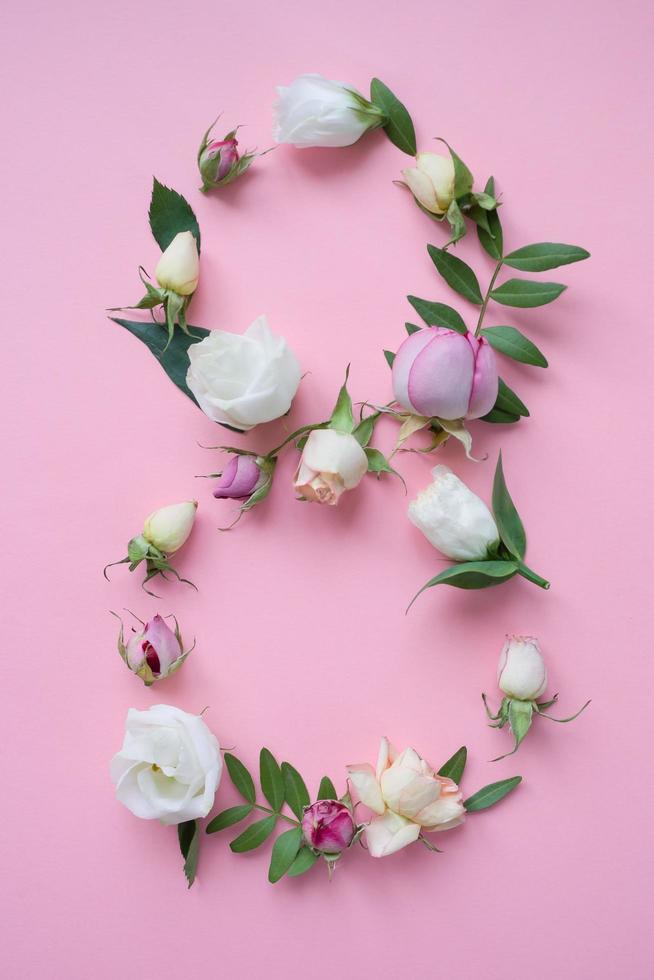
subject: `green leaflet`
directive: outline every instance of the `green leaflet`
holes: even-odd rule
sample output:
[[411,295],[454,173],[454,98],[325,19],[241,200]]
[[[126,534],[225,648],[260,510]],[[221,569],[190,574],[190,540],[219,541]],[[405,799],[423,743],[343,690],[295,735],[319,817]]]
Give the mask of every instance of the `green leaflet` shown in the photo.
[[584,249],[576,246],[559,243],[544,242],[525,246],[510,253],[504,259],[504,264],[520,271],[535,272],[546,271],[564,265],[584,260],[590,257],[590,253]]
[[303,874],[312,868],[318,859],[318,855],[308,847],[304,846],[299,851],[296,857],[287,873],[287,877],[296,877]]
[[438,775],[452,779],[455,783],[459,784],[463,775],[467,760],[467,748],[462,745],[454,754],[438,771]]
[[277,820],[277,815],[273,814],[251,824],[236,838],[230,842],[230,849],[235,853],[242,853],[255,849],[265,842],[274,830]]
[[179,232],[191,231],[195,238],[199,253],[201,244],[200,231],[197,219],[191,207],[184,197],[174,190],[160,183],[157,179],[153,177],[153,185],[149,213],[149,220],[152,234],[163,252]]
[[417,151],[415,132],[412,120],[406,108],[386,85],[377,78],[373,78],[371,82],[370,91],[371,102],[383,112],[386,120],[383,126],[387,136],[396,147],[411,156],[415,156]]
[[410,295],[406,298],[426,324],[432,326],[434,325],[454,330],[464,335],[468,332],[466,325],[460,314],[450,306],[437,302],[429,301]]
[[481,789],[471,797],[464,801],[463,805],[468,812],[476,812],[488,808],[498,802],[504,797],[518,786],[522,779],[522,776],[516,776],[493,783],[486,786]]
[[464,589],[480,589],[499,585],[513,577],[518,571],[517,563],[510,561],[490,561],[462,562],[449,567],[426,583],[412,599],[407,611],[422,592],[439,584],[445,584]]
[[409,322],[405,322],[405,329],[408,335],[410,336],[415,333],[420,331],[422,329],[420,326],[413,324]]
[[317,797],[318,800],[337,800],[338,798],[336,790],[333,783],[329,777],[325,776],[321,779]]
[[523,524],[507,488],[503,472],[502,455],[500,451],[495,472],[492,496],[492,509],[500,534],[501,540],[511,554],[517,559],[523,559],[526,551],[526,536]]
[[483,299],[477,278],[473,270],[462,260],[448,252],[428,244],[428,252],[438,271],[445,281],[457,292],[472,303],[481,306]]
[[254,804],[256,800],[256,793],[254,783],[252,777],[246,767],[233,754],[226,752],[224,758],[225,763],[232,782],[237,790],[250,804]]
[[568,287],[564,285],[552,282],[543,282],[521,279],[509,279],[491,292],[491,298],[502,305],[513,307],[526,308],[538,307],[552,302]]
[[272,809],[276,811],[280,811],[284,802],[284,782],[280,768],[272,754],[265,746],[260,753],[260,781],[262,790]]
[[499,380],[498,395],[494,406],[494,410],[498,410],[505,413],[527,417],[529,417],[529,411],[522,401],[512,389],[500,378]]
[[268,877],[269,883],[277,883],[289,870],[294,862],[302,843],[302,828],[296,827],[284,832],[275,840],[272,851]]
[[310,799],[309,794],[303,779],[297,770],[287,762],[282,762],[281,769],[284,782],[286,802],[296,817],[300,820],[302,819],[304,808],[310,804]]
[[547,360],[538,347],[527,338],[518,330],[511,326],[494,326],[481,329],[481,333],[494,349],[519,362],[544,368],[548,366]]
[[209,823],[206,828],[206,833],[211,834],[215,833],[234,825],[249,816],[253,809],[253,805],[248,803],[235,806],[226,809],[215,816]]
[[188,882],[188,888],[192,886],[195,880],[199,855],[199,824],[197,820],[191,820],[179,824],[177,828],[180,850],[184,859],[184,873]]
[[153,322],[140,322],[111,317],[113,321],[125,329],[145,344],[158,361],[172,382],[197,406],[197,402],[186,383],[186,377],[189,366],[188,350],[191,345],[207,336],[210,332],[203,328],[193,326],[189,328],[194,335],[190,336],[181,330],[175,330],[168,344],[168,335],[163,327]]
[[[503,250],[503,232],[497,208],[488,212],[486,216],[487,219],[485,223],[478,221],[477,232],[480,243],[486,252],[493,258],[497,260],[501,259]],[[485,193],[494,198],[495,198],[495,187],[494,178],[490,176],[485,188]]]
[[521,416],[520,415],[493,408],[489,413],[481,418],[481,421],[498,424],[510,424],[520,421]]
[[392,368],[396,355],[395,353],[384,349],[383,353],[387,363],[390,368]]

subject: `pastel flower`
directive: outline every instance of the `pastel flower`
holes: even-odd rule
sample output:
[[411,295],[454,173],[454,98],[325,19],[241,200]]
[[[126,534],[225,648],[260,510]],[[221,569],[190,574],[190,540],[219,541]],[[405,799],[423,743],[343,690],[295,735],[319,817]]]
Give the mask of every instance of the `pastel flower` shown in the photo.
[[299,495],[307,500],[330,505],[336,505],[344,491],[355,488],[368,470],[368,460],[364,451],[353,435],[333,429],[318,429],[311,431],[304,447],[295,477],[294,486]]
[[238,142],[235,136],[221,140],[211,140],[200,152],[198,163],[203,180],[208,184],[223,180],[239,161]]
[[418,203],[426,210],[433,214],[440,215],[446,213],[450,204],[454,198],[455,175],[453,162],[450,156],[441,155],[430,152],[424,152],[416,155],[416,167],[403,169],[402,173],[408,186]]
[[162,507],[150,514],[144,523],[143,534],[145,541],[167,555],[174,553],[186,542],[192,530],[198,505],[196,500]]
[[191,231],[184,231],[177,234],[163,253],[155,269],[155,277],[162,289],[170,290],[181,296],[188,296],[195,292],[199,278],[199,258],[196,240]]
[[494,518],[485,503],[476,495],[446,466],[438,465],[432,471],[432,481],[409,506],[408,515],[410,520],[442,554],[456,561],[486,560],[499,544],[499,533]]
[[214,498],[244,499],[248,497],[254,492],[262,477],[262,471],[254,456],[243,454],[236,454],[230,459],[213,493]]
[[315,850],[327,854],[338,854],[350,845],[356,832],[356,825],[349,808],[344,804],[335,800],[320,800],[305,809],[302,821],[302,830],[304,839],[309,846]]
[[299,75],[288,87],[281,86],[277,88],[279,99],[274,108],[275,115],[274,138],[277,143],[289,143],[300,148],[316,146],[329,147],[345,147],[354,143],[369,129],[382,124],[383,114],[353,87],[341,82],[329,80],[316,73]]
[[538,641],[535,637],[509,635],[506,639],[500,655],[498,670],[498,684],[503,693],[509,697],[524,701],[536,701],[545,691],[547,684],[547,671]]

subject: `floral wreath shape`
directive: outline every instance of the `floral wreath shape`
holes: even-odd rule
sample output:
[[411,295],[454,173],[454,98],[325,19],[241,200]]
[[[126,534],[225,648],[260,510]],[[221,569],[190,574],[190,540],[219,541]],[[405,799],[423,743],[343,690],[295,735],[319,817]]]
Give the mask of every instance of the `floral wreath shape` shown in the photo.
[[[496,352],[526,365],[547,368],[546,356],[514,326],[484,325],[490,304],[526,309],[554,302],[566,286],[519,277],[496,283],[505,266],[522,272],[542,272],[588,258],[589,252],[577,246],[544,242],[506,253],[493,177],[476,193],[472,172],[445,140],[447,155],[418,153],[413,122],[403,103],[380,81],[373,78],[369,100],[350,85],[307,74],[277,91],[275,141],[297,146],[347,146],[379,126],[393,143],[416,161],[399,180],[428,218],[449,224],[450,238],[442,247],[427,245],[429,256],[442,280],[478,311],[474,331],[456,309],[441,302],[407,296],[424,325],[405,324],[407,336],[396,351],[383,350],[392,374],[393,399],[382,406],[363,400],[356,416],[348,388],[349,365],[330,419],[303,425],[267,452],[231,446],[215,446],[230,457],[225,469],[207,476],[218,480],[213,496],[239,502],[234,524],[270,494],[280,453],[292,446],[300,453],[294,483],[299,499],[333,506],[367,474],[401,476],[391,463],[397,452],[432,453],[454,436],[471,459],[472,439],[466,420],[512,425],[530,414],[523,402],[499,377]],[[412,747],[398,754],[383,737],[376,765],[348,765],[346,791],[340,797],[331,778],[324,776],[313,799],[300,772],[264,747],[259,754],[259,783],[268,806],[259,801],[253,776],[232,752],[224,752],[224,765],[243,802],[214,815],[204,830],[211,835],[257,815],[229,845],[237,853],[253,850],[268,840],[280,823],[291,825],[273,841],[268,881],[302,875],[323,857],[330,873],[345,851],[360,841],[373,857],[383,857],[419,840],[429,851],[439,851],[425,834],[452,829],[469,814],[492,806],[518,786],[520,775],[494,782],[465,799],[459,787],[468,754],[464,745],[436,771]],[[176,386],[216,423],[240,434],[287,414],[302,377],[300,365],[284,339],[273,335],[262,315],[241,335],[189,325],[186,315],[199,281],[201,237],[197,218],[185,197],[154,179],[149,212],[150,228],[162,252],[153,280],[139,267],[145,294],[131,309],[150,310],[153,322],[111,318],[146,345]],[[197,871],[201,820],[210,814],[223,769],[223,750],[201,716],[161,704],[128,712],[124,745],[110,765],[118,799],[139,817],[176,825],[189,888]],[[549,582],[525,564],[526,532],[506,484],[501,452],[495,469],[491,510],[444,465],[434,467],[432,483],[409,505],[408,518],[452,564],[423,585],[411,601],[438,583],[471,590],[499,585],[518,575],[547,590]],[[510,727],[517,750],[536,715],[546,716],[559,695],[541,702],[548,676],[536,638],[508,636],[499,661],[498,682],[504,697],[495,715],[482,695],[492,727]],[[146,519],[141,533],[129,539],[126,556],[111,565],[145,566],[144,589],[158,575],[195,586],[177,572],[169,560],[191,534],[198,504],[194,500],[159,508]],[[127,667],[149,686],[177,671],[189,656],[175,618],[173,631],[158,614],[126,639],[122,620],[117,647]],[[203,136],[197,156],[204,194],[233,182],[265,153],[238,153],[237,126],[220,141],[211,136],[216,120]],[[479,243],[496,264],[484,292],[473,269],[449,250],[467,233],[467,222],[475,226]],[[400,424],[396,444],[389,457],[371,444],[377,423],[384,416]],[[430,435],[428,445],[413,449],[404,444],[420,430]],[[372,816],[359,822],[357,806],[366,806]]]

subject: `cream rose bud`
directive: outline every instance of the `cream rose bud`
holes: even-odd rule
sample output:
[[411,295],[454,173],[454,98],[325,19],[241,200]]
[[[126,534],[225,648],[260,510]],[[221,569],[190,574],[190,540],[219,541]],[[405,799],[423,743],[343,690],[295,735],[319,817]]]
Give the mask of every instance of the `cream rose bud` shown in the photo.
[[266,317],[261,315],[241,335],[220,330],[211,331],[201,342],[190,345],[188,352],[190,363],[186,379],[187,384],[204,413],[213,421],[246,431],[258,424],[271,421],[282,416],[289,410],[301,379],[301,370],[298,360],[284,338],[276,336],[270,331]]
[[432,471],[432,483],[409,505],[408,514],[410,520],[442,554],[456,561],[485,560],[499,543],[499,533],[493,517],[485,503],[478,497],[446,466],[438,465]]
[[536,638],[524,636],[508,636],[501,652],[498,668],[498,684],[503,693],[514,699],[528,701],[537,700],[544,692],[547,685],[547,670]]
[[351,86],[325,78],[319,74],[305,74],[298,77],[288,87],[278,86],[279,100],[274,107],[275,115],[274,138],[277,143],[289,143],[301,148],[316,146],[329,147],[344,147],[353,144],[370,128],[380,125],[383,120],[382,113]]
[[196,240],[190,231],[178,233],[163,253],[155,269],[155,278],[161,287],[172,291],[182,296],[188,296],[195,292],[199,278],[199,258]]
[[355,488],[368,470],[368,460],[364,451],[354,436],[350,434],[331,429],[312,430],[304,447],[293,485],[301,497],[311,501],[332,505],[336,505],[343,492]]
[[197,501],[189,501],[181,503],[165,506],[151,513],[145,521],[143,529],[143,536],[147,542],[165,554],[169,555],[177,551],[187,540],[191,532],[195,518],[198,505]]
[[112,760],[110,769],[118,800],[136,816],[145,819],[158,819],[164,824],[172,825],[207,816],[212,807],[216,790],[221,778],[223,764],[218,741],[201,717],[161,703],[143,711],[132,708],[128,710],[123,748]]
[[455,175],[453,162],[451,157],[428,152],[416,154],[416,167],[403,169],[402,173],[409,188],[420,205],[428,211],[437,215],[445,214],[454,198]]

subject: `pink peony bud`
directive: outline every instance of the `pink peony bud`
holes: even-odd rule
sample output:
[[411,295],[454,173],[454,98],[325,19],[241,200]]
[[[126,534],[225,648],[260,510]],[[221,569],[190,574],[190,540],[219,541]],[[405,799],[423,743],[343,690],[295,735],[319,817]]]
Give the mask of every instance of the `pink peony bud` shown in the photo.
[[199,166],[202,177],[207,184],[220,181],[229,174],[232,168],[239,162],[238,141],[233,137],[222,140],[214,140],[209,143],[200,151]]
[[129,667],[134,673],[157,679],[163,678],[169,674],[173,666],[183,654],[182,644],[174,631],[169,627],[158,613],[154,618],[147,623],[142,631],[133,634],[126,645],[126,660]]
[[393,385],[395,398],[404,409],[419,415],[450,420],[480,418],[492,409],[498,394],[498,375],[494,351],[485,339],[439,327],[428,327],[415,332],[406,339],[398,350],[393,365]]
[[243,499],[250,496],[255,490],[262,477],[262,472],[254,457],[249,455],[234,455],[227,465],[217,486],[213,493],[214,497],[219,498]]
[[352,841],[356,831],[356,824],[348,807],[339,801],[331,800],[320,800],[305,809],[302,821],[302,830],[305,840],[310,847],[325,854],[338,854],[349,846]]

